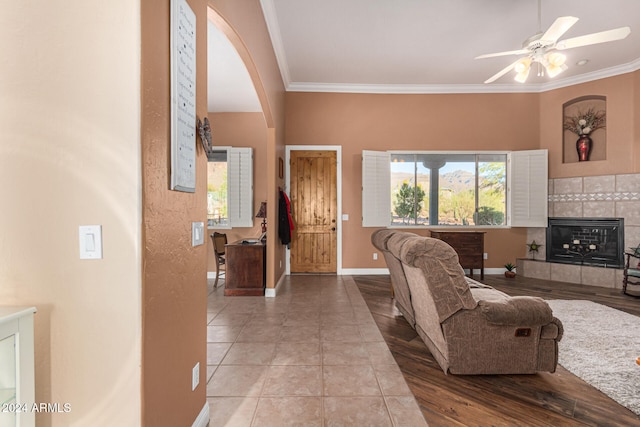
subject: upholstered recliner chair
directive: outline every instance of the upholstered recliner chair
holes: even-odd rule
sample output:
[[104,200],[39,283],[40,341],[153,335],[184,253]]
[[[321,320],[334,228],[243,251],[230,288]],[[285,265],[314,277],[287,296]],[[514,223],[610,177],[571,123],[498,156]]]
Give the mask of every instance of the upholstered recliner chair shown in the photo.
[[410,237],[416,235],[412,233],[405,233],[388,229],[381,229],[374,232],[371,237],[372,244],[382,253],[390,273],[391,283],[396,306],[410,325],[415,328],[415,316],[413,307],[411,301],[410,291],[406,279],[402,265],[399,259],[392,255],[387,248],[387,242],[393,235]]
[[400,262],[409,291],[409,297],[415,318],[415,329],[445,373],[458,374],[526,374],[541,371],[555,372],[558,354],[558,345],[563,331],[561,322],[553,316],[552,310],[543,299],[535,297],[511,297],[504,293],[482,284],[470,288],[454,249],[442,240],[393,232],[386,240],[387,251]]

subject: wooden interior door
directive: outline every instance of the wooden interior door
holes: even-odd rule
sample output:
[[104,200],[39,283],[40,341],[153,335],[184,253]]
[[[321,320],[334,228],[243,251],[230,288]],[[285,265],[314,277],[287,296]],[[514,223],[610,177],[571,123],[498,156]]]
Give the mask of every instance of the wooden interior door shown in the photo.
[[290,151],[290,184],[291,208],[295,226],[292,235],[290,250],[290,269],[292,273],[337,273],[337,190],[336,169],[337,159],[335,151]]

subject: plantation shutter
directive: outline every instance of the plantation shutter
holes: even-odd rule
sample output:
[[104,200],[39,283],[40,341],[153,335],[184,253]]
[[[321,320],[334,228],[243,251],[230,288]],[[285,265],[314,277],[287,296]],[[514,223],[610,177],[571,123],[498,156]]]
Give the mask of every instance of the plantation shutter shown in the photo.
[[227,152],[227,185],[228,183],[227,196],[229,225],[232,227],[253,227],[253,163],[252,148],[248,147],[230,147]]
[[508,156],[510,180],[509,178],[508,198],[509,212],[508,224],[515,227],[547,227],[548,221],[548,150],[535,150],[511,152]]
[[390,207],[391,205],[390,188],[390,156],[388,152],[380,152],[363,150],[362,155],[362,227],[386,227],[390,225],[391,221]]

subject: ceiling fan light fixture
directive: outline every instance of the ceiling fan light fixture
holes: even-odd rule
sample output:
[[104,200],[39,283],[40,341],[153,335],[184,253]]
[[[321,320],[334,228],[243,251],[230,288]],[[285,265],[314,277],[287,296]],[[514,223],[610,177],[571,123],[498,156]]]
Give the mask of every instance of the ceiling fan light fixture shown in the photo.
[[522,72],[516,74],[516,75],[514,78],[514,80],[520,83],[525,83],[528,77],[530,68],[528,68]]
[[564,54],[557,52],[550,52],[545,55],[546,59],[548,63],[554,66],[561,67],[565,64],[566,60],[566,56]]
[[567,69],[567,65],[557,66],[550,64],[549,66],[545,67],[548,75],[551,79],[552,78],[556,76],[562,72]]
[[516,71],[516,75],[514,78],[514,80],[520,83],[524,83],[528,77],[532,60],[530,57],[525,57],[516,62],[514,66],[514,70]]
[[568,68],[565,64],[566,56],[560,53],[556,52],[547,53],[540,61],[544,67],[549,77],[552,78],[558,75]]
[[531,58],[527,57],[525,57],[518,61],[514,67],[515,72],[520,74],[526,72],[528,73],[531,63]]

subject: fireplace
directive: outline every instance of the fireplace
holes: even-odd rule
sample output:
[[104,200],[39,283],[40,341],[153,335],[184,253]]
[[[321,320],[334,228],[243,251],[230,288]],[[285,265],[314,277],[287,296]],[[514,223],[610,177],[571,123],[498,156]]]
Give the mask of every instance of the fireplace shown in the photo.
[[624,234],[624,218],[549,218],[546,243],[547,247],[546,255],[549,262],[607,267],[612,268],[623,268]]

